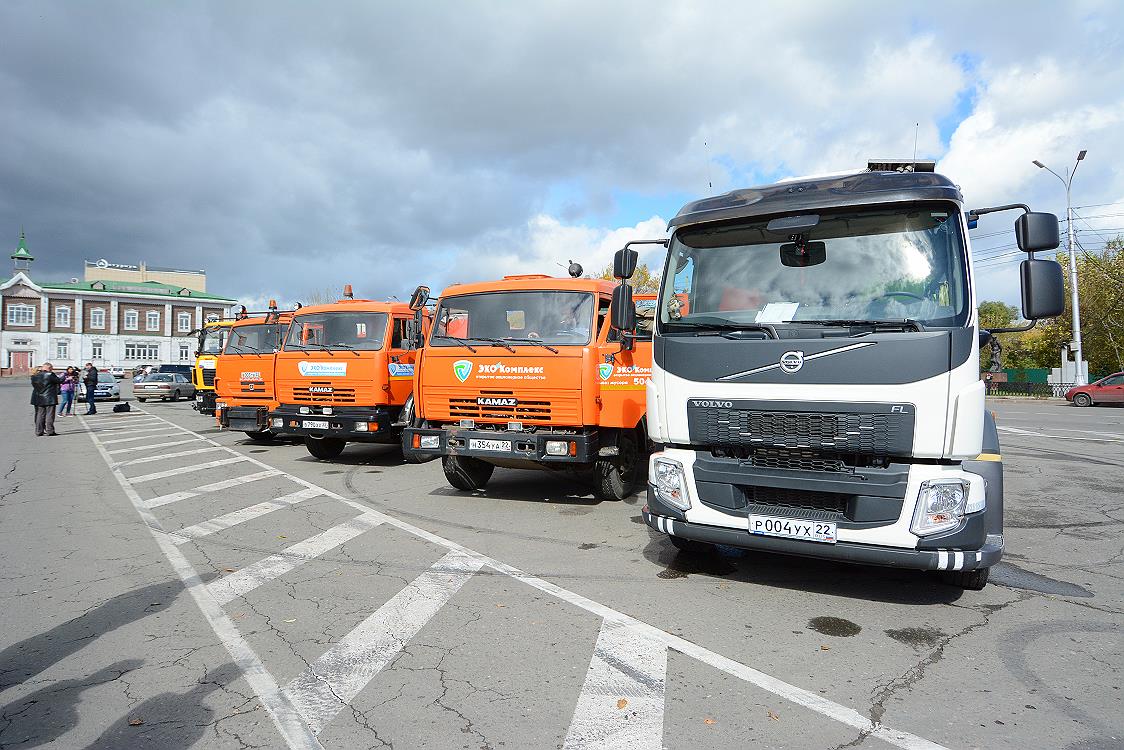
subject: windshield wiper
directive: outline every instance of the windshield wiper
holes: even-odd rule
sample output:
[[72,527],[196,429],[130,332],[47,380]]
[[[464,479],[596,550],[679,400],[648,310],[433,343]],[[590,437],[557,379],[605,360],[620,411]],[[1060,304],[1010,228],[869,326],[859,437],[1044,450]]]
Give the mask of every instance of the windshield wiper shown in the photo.
[[889,327],[903,331],[911,329],[917,333],[925,330],[924,326],[918,321],[906,318],[900,319],[839,319],[790,321],[790,323],[815,325],[827,327],[870,327],[876,330],[880,327]]
[[336,342],[331,346],[342,348],[350,351],[358,357],[362,357],[361,356],[358,351],[355,351],[355,348],[345,343],[341,342]]
[[696,335],[702,335],[706,332],[710,332],[730,338],[736,338],[726,334],[741,331],[756,331],[766,333],[768,338],[779,339],[774,327],[770,324],[723,322],[712,322],[710,323],[679,323],[675,325],[682,325],[697,329]]
[[504,348],[514,353],[516,352],[515,348],[504,342],[504,340],[496,338],[489,338],[473,337],[477,340],[489,343],[490,345]]
[[522,344],[531,344],[545,348],[556,354],[560,351],[557,348],[553,347],[538,339],[530,338],[524,338],[504,337],[503,341],[510,341]]
[[454,341],[463,346],[473,353],[478,351],[465,339],[453,336],[443,335],[435,335],[434,338],[450,340]]

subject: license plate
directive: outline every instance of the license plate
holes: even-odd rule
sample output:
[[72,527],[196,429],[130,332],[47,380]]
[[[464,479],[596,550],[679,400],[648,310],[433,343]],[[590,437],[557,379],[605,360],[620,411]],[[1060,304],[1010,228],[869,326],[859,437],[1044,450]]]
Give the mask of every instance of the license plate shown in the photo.
[[749,530],[751,534],[795,539],[799,540],[833,544],[837,542],[835,522],[829,522],[758,515],[749,515]]
[[195,400],[200,403],[203,401],[203,396],[201,395],[196,395]]
[[302,423],[303,428],[308,429],[329,429],[329,421],[323,420],[304,420]]
[[469,449],[474,450],[505,452],[511,452],[512,441],[481,439],[469,439],[468,444]]

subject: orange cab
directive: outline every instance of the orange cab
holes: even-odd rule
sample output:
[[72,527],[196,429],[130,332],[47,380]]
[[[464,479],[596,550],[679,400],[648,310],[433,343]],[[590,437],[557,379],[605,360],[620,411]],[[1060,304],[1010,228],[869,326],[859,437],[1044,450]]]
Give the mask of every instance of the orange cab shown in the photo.
[[273,302],[265,315],[244,316],[234,322],[227,331],[226,342],[216,362],[214,385],[216,393],[215,416],[220,428],[244,431],[251,439],[261,441],[270,440],[274,435],[270,425],[269,413],[278,407],[275,385],[275,361],[293,315],[292,311],[278,312]]
[[413,311],[408,304],[352,299],[349,285],[345,287],[345,298],[334,303],[305,307],[294,313],[276,365],[277,399],[279,403],[270,415],[270,429],[275,433],[303,437],[310,453],[321,460],[337,457],[348,442],[399,443],[401,429],[412,417],[414,363],[417,343],[428,319],[423,310]]
[[497,466],[579,470],[592,475],[598,497],[620,499],[629,496],[646,461],[645,386],[651,367],[651,329],[642,325],[636,331],[614,328],[611,313],[616,285],[606,280],[525,275],[490,282],[456,285],[445,290],[437,304],[432,331],[419,356],[415,385],[417,413],[413,426],[403,431],[404,454],[443,458],[444,473],[452,486],[464,490],[481,489]]

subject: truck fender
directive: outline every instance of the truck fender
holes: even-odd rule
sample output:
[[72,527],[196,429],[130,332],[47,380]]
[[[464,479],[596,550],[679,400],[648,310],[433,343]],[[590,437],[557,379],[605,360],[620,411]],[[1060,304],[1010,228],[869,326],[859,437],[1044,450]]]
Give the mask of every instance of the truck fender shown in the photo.
[[992,411],[984,409],[983,450],[976,459],[963,461],[962,470],[984,477],[986,484],[985,499],[986,503],[987,535],[1003,535],[1003,471],[998,434]]

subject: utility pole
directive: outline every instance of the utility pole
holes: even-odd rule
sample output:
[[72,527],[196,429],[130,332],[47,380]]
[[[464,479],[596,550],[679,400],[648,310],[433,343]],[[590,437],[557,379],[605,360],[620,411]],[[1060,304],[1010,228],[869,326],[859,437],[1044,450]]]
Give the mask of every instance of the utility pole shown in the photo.
[[1080,321],[1078,284],[1075,252],[1076,248],[1071,197],[1071,188],[1075,172],[1081,161],[1085,158],[1087,151],[1083,149],[1079,153],[1073,167],[1066,174],[1065,178],[1039,161],[1033,160],[1033,164],[1039,168],[1047,170],[1061,181],[1065,187],[1066,197],[1067,239],[1070,273],[1073,340],[1075,344],[1076,354],[1076,365],[1075,380],[1078,385],[1086,385],[1082,365],[1084,360]]

